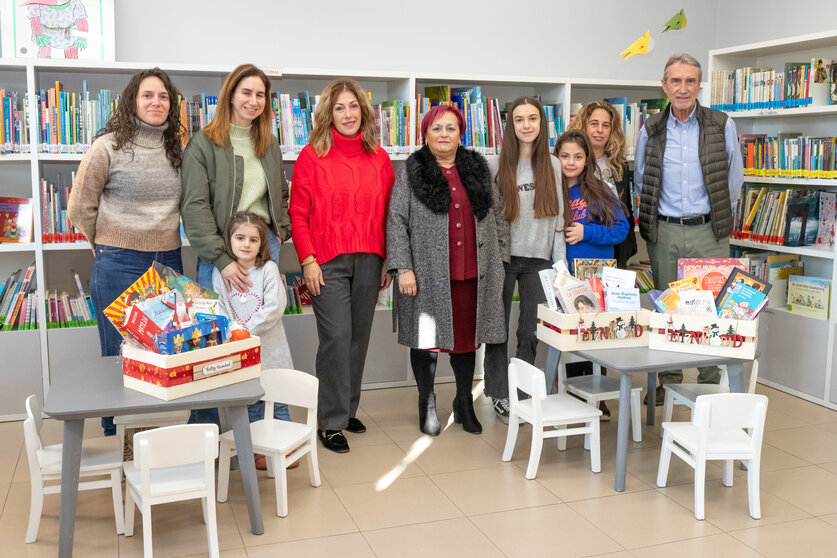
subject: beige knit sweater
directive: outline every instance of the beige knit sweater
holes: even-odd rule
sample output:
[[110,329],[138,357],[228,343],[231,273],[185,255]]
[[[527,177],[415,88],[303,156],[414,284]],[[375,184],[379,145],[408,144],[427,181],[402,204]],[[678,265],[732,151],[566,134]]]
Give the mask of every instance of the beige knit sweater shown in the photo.
[[82,159],[71,192],[68,204],[68,214],[71,222],[84,233],[91,244],[111,246],[147,252],[172,250],[181,246],[179,229],[181,188],[180,169],[174,169],[166,156],[163,140],[163,133],[167,125],[153,126],[139,120],[139,129],[132,143],[133,152],[113,149],[113,134],[107,134],[96,140]]

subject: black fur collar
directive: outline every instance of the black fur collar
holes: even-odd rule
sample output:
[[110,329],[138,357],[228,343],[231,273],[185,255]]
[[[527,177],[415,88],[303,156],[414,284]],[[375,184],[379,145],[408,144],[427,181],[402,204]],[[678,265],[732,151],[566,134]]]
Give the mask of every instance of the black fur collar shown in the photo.
[[[447,181],[429,148],[426,145],[409,157],[406,163],[407,175],[411,188],[418,199],[435,214],[448,214],[451,198]],[[461,147],[456,152],[455,163],[458,173],[467,193],[474,214],[479,221],[485,218],[492,205],[492,187],[489,169],[484,158],[474,151]]]

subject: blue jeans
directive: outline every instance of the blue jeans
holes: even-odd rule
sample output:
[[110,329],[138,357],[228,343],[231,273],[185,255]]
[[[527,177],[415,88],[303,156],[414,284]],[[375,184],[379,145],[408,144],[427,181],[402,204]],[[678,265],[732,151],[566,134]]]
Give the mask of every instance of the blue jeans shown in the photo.
[[[213,423],[220,426],[220,421],[217,408],[193,409],[188,422],[193,423]],[[212,289],[212,274],[215,266],[199,257],[197,261],[197,282],[202,286],[208,289]],[[248,412],[251,423],[263,419],[264,415],[264,401],[259,401],[248,406]],[[275,234],[269,233],[268,240],[272,260],[278,265],[279,255],[281,244]],[[282,420],[290,420],[289,410],[286,404],[274,403],[274,418]]]
[[[180,249],[158,252],[145,252],[96,244],[94,261],[90,279],[90,296],[95,309],[102,357],[119,355],[122,337],[116,328],[101,312],[114,301],[157,261],[182,274],[183,269]],[[106,436],[115,435],[116,430],[111,417],[102,417],[102,426]]]

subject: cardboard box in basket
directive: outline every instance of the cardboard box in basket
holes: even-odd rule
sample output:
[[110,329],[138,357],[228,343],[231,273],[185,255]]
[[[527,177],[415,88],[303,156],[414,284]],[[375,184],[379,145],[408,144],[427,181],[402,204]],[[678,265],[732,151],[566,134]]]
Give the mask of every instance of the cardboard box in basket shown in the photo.
[[123,345],[123,383],[125,387],[165,400],[175,399],[244,381],[260,376],[260,338],[252,335],[250,338],[172,355],[159,354],[130,344]]
[[613,348],[622,348],[648,346],[649,339],[648,330],[650,311],[642,310],[631,312],[607,312],[576,314],[578,313],[567,314],[552,310],[547,305],[539,305],[538,310],[539,323],[537,329],[537,335],[539,339],[561,350],[587,350]]
[[725,356],[744,359],[754,359],[757,342],[758,330],[758,320],[739,320],[690,315],[659,313],[651,314],[649,349],[717,356]]

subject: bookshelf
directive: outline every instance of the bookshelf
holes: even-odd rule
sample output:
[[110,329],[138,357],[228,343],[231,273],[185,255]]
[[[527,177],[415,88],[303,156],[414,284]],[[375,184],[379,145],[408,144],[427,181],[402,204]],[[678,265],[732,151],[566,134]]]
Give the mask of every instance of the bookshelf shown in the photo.
[[[570,102],[584,103],[612,96],[627,97],[629,103],[642,99],[662,97],[659,81],[607,80],[513,76],[354,71],[347,69],[263,68],[272,81],[272,90],[294,94],[307,90],[316,95],[335,77],[351,76],[372,94],[373,104],[388,100],[400,100],[410,107],[409,133],[410,143],[404,151],[390,155],[397,168],[418,146],[416,142],[418,121],[415,99],[428,85],[481,86],[483,95],[497,98],[503,104],[521,95],[540,95],[544,102],[563,105],[563,119],[568,123]],[[61,82],[66,91],[81,91],[85,79],[92,95],[102,89],[121,92],[131,75],[141,69],[158,66],[167,72],[186,100],[199,93],[216,94],[233,66],[177,64],[115,63],[86,62],[79,64],[63,60],[40,60],[21,63],[0,60],[0,88],[31,94]],[[20,419],[23,415],[23,401],[29,393],[45,394],[62,358],[81,356],[97,357],[99,353],[98,334],[96,327],[47,329],[45,309],[38,307],[40,330],[0,332],[0,354],[9,355],[10,365],[0,368],[0,381],[8,387],[0,397],[0,421]],[[35,262],[38,294],[43,298],[46,290],[74,290],[69,269],[75,269],[84,281],[89,277],[93,258],[89,243],[43,243],[40,219],[36,218],[33,229],[34,242],[27,244],[0,244],[0,276]],[[30,105],[28,153],[0,154],[0,166],[4,179],[0,185],[0,196],[32,197],[35,216],[41,215],[40,178],[53,179],[59,172],[66,175],[77,167],[83,155],[78,153],[39,152],[40,133]],[[399,345],[391,329],[391,309],[379,308],[375,315],[364,383],[365,388],[397,386],[412,383],[407,349]],[[295,363],[300,368],[313,370],[317,340],[315,319],[310,311],[297,315],[287,315],[285,324]],[[291,243],[285,243],[280,256],[280,268],[284,274],[299,270]],[[194,277],[196,256],[188,246],[183,250],[184,270]],[[284,152],[286,172],[290,178],[298,150]],[[436,374],[440,381],[454,377],[445,358]],[[516,320],[517,306],[513,304],[512,319]]]
[[[832,288],[829,320],[819,320],[789,312],[783,309],[765,309],[760,320],[761,353],[759,382],[837,410],[837,357],[835,350],[837,339],[837,301]],[[713,50],[709,51],[708,77],[718,70],[733,70],[748,66],[762,68],[783,69],[786,62],[810,61],[814,56],[837,61],[837,30]],[[781,131],[797,131],[806,136],[837,136],[837,104],[778,109],[764,109],[727,112],[734,119],[740,134],[760,134],[775,135]],[[745,249],[757,249],[799,255],[804,264],[806,275],[837,279],[837,247],[807,246],[795,247],[779,246],[746,240],[731,239],[729,244]],[[745,176],[745,183],[834,191],[837,187],[837,180]]]

